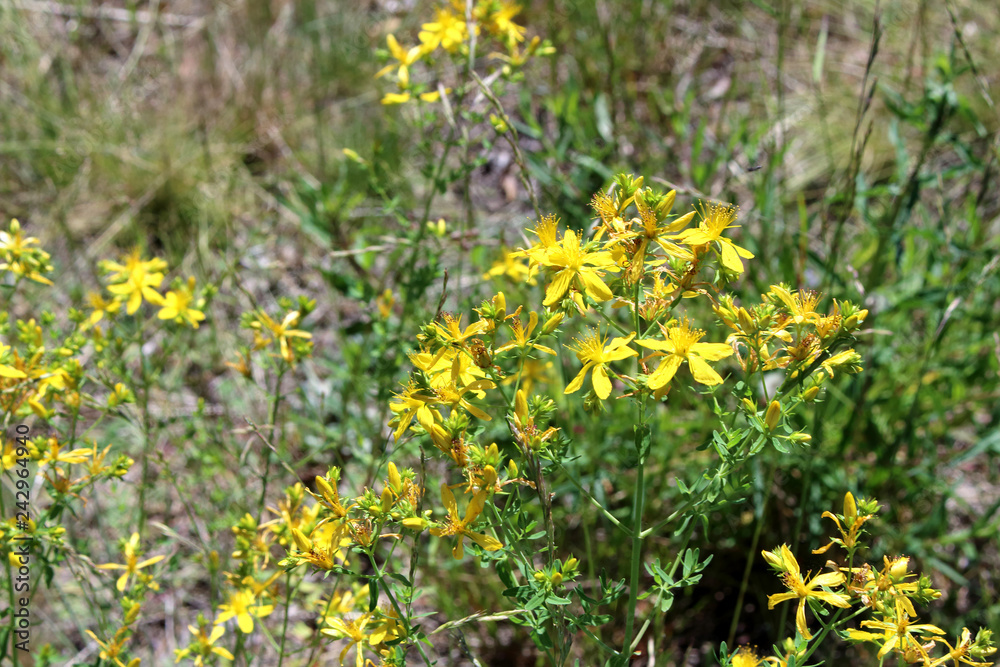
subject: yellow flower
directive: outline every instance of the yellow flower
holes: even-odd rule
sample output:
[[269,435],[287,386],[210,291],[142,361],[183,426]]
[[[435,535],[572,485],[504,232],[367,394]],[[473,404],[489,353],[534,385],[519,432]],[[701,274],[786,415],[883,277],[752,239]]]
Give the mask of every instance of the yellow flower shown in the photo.
[[382,319],[388,319],[392,312],[393,307],[395,303],[395,298],[391,289],[386,288],[380,296],[376,298],[376,305]]
[[658,368],[649,376],[648,387],[654,390],[664,387],[671,381],[682,362],[687,361],[695,380],[709,387],[723,382],[722,377],[708,365],[707,361],[717,361],[732,355],[733,351],[729,345],[718,343],[702,343],[698,342],[706,333],[702,330],[691,328],[689,321],[686,319],[668,328],[661,324],[660,328],[666,340],[644,339],[636,342],[646,348],[661,351],[651,356],[663,356]]
[[183,649],[175,649],[176,663],[189,656],[193,656],[195,667],[203,667],[205,658],[213,654],[220,656],[231,661],[235,660],[234,656],[225,648],[213,645],[224,635],[224,627],[216,624],[209,633],[206,626],[196,627],[188,624],[187,629],[195,636],[195,642]]
[[[24,372],[12,366],[0,363],[0,377],[19,379],[26,378],[27,376]],[[10,347],[0,343],[0,361],[5,357],[7,350],[11,349]]]
[[471,392],[479,394],[486,389],[491,389],[497,387],[493,381],[483,379],[467,384],[460,388],[453,382],[435,389],[436,398],[439,403],[451,406],[454,410],[459,405],[474,416],[485,421],[490,421],[491,417],[481,409],[473,405],[464,397],[466,393]]
[[959,662],[975,667],[989,667],[993,663],[981,662],[975,662],[970,658],[978,658],[991,655],[997,651],[992,645],[990,630],[980,630],[974,642],[971,636],[971,632],[964,626],[960,637],[953,648],[946,640],[939,640],[949,648],[949,652],[944,656],[931,663],[929,667],[939,667],[949,661],[953,661],[953,667],[960,667]]
[[96,292],[90,292],[86,298],[93,311],[82,327],[84,330],[96,324],[102,320],[107,313],[109,315],[118,311],[121,306],[121,301],[116,298],[109,301],[104,299],[100,293]]
[[348,532],[348,526],[343,522],[332,523],[328,521],[314,530],[311,536],[307,536],[297,528],[291,529],[295,544],[299,551],[291,556],[297,565],[307,562],[319,569],[330,570],[338,564],[345,562],[346,554],[344,547],[350,546],[350,539],[346,537]]
[[135,658],[129,662],[127,666],[121,660],[119,656],[130,638],[130,631],[126,628],[120,628],[116,633],[114,638],[106,642],[99,640],[95,634],[89,630],[84,631],[102,648],[99,654],[100,659],[105,660],[112,661],[119,667],[136,667],[141,659]]
[[551,251],[558,246],[558,218],[552,214],[541,218],[532,231],[539,239],[528,250],[518,251],[515,256],[526,256],[529,260],[529,277],[532,270],[539,264],[543,264]]
[[427,326],[435,331],[444,343],[454,346],[463,347],[468,339],[485,332],[486,328],[486,323],[481,320],[470,324],[463,329],[461,323],[461,315],[457,318],[448,313],[443,314],[444,325],[434,322]]
[[531,342],[532,334],[538,323],[538,315],[533,311],[529,313],[529,322],[527,328],[524,327],[519,319],[512,320],[509,325],[514,336],[514,340],[507,343],[496,349],[497,354],[514,349],[534,349],[547,354],[555,355],[556,351],[548,347]]
[[253,618],[263,618],[272,613],[274,605],[255,605],[257,592],[249,588],[241,588],[233,591],[229,596],[227,602],[220,605],[218,610],[221,612],[215,621],[216,625],[224,623],[230,619],[236,618],[238,626],[241,632],[248,634],[252,632],[254,627]]
[[823,554],[836,544],[850,551],[856,547],[858,537],[864,523],[875,516],[871,514],[858,515],[856,502],[852,494],[847,492],[844,499],[844,512],[843,516],[844,522],[843,527],[839,517],[828,511],[823,512],[822,517],[830,518],[834,521],[841,536],[840,538],[832,538],[828,544],[813,551],[814,554]]
[[511,45],[524,41],[525,28],[510,20],[521,11],[521,6],[514,3],[509,0],[499,0],[489,5],[494,9],[488,16],[485,23],[489,32],[501,37],[506,44]]
[[420,46],[415,46],[407,50],[403,49],[399,44],[394,35],[390,34],[387,37],[387,42],[391,55],[399,64],[393,63],[388,65],[379,71],[374,78],[379,78],[383,76],[393,69],[398,67],[397,71],[397,75],[399,86],[404,89],[409,86],[409,66],[416,62],[422,56],[424,52]]
[[925,647],[912,635],[929,633],[937,635],[945,634],[944,630],[930,624],[914,624],[910,622],[910,615],[901,599],[897,599],[894,612],[895,618],[891,620],[879,621],[862,621],[861,626],[882,630],[882,635],[856,630],[848,630],[848,637],[855,640],[872,641],[883,644],[877,655],[881,661],[890,651],[895,650],[899,653],[913,651],[924,659],[925,663],[930,660]]
[[466,22],[457,16],[450,10],[446,8],[441,8],[436,10],[436,20],[422,25],[423,30],[418,35],[424,53],[429,53],[440,47],[451,53],[455,51],[468,37]]
[[762,552],[768,562],[783,571],[783,582],[790,592],[771,595],[768,599],[768,608],[773,609],[775,605],[787,600],[799,600],[796,618],[796,625],[802,637],[808,640],[812,638],[805,621],[805,609],[807,597],[842,608],[850,608],[849,599],[846,595],[819,590],[824,586],[835,586],[845,582],[845,576],[840,572],[818,575],[807,582],[803,577],[798,564],[794,556],[785,544],[778,549],[773,552]]
[[110,278],[115,284],[108,286],[108,291],[116,295],[128,298],[126,312],[133,315],[141,304],[143,298],[155,305],[161,305],[163,300],[161,295],[155,290],[161,283],[163,279],[163,272],[167,265],[163,260],[156,258],[149,260],[142,260],[140,252],[137,247],[125,259],[125,264],[107,261],[103,263],[104,269],[112,274]]
[[787,308],[795,324],[811,323],[820,320],[822,316],[814,310],[822,297],[819,293],[809,290],[799,290],[793,295],[784,284],[770,286],[770,293],[777,297]]
[[371,612],[366,612],[356,619],[350,621],[346,621],[340,618],[327,618],[326,621],[330,628],[324,628],[321,632],[326,635],[349,640],[348,644],[341,652],[339,657],[341,666],[343,665],[347,654],[351,648],[357,646],[356,659],[355,663],[356,667],[364,667],[362,648],[366,639],[364,631],[368,623],[372,620]]
[[138,533],[133,533],[128,541],[123,547],[122,552],[126,560],[125,564],[107,563],[109,564],[97,565],[98,569],[107,570],[116,570],[120,569],[126,571],[119,578],[116,583],[116,587],[119,592],[124,592],[128,581],[129,577],[137,573],[142,569],[158,563],[166,557],[162,555],[154,557],[138,563],[138,557],[141,553],[139,549],[139,537]]
[[[289,343],[289,338],[300,338],[308,340],[312,338],[311,333],[291,328],[298,324],[300,316],[299,310],[287,313],[280,324],[268,316],[265,312],[261,311],[257,317],[257,321],[253,323],[255,329],[265,328],[270,335],[279,342],[280,355],[285,361],[291,364],[295,359]],[[267,340],[264,344],[271,342]]]
[[733,654],[731,662],[732,667],[759,667],[761,660],[757,655],[754,649],[748,646],[742,646]]
[[199,328],[199,322],[206,320],[203,312],[191,307],[194,300],[193,292],[195,285],[195,277],[190,277],[186,286],[182,286],[177,290],[169,290],[164,297],[160,312],[157,317],[164,320],[171,319],[178,321],[186,321],[195,329]]
[[55,437],[50,437],[47,441],[48,449],[44,450],[38,462],[39,466],[53,466],[59,462],[73,464],[82,463],[86,461],[91,453],[91,449],[81,448],[75,449],[68,452],[61,452],[61,446]]
[[448,516],[443,524],[430,529],[430,533],[437,537],[457,535],[458,541],[452,552],[454,559],[461,559],[464,554],[464,538],[469,537],[486,551],[495,551],[501,549],[503,545],[497,539],[490,536],[472,531],[471,527],[485,507],[486,497],[486,490],[482,490],[476,493],[469,502],[464,519],[460,518],[455,497],[446,482],[441,484],[441,494]]
[[607,301],[613,298],[613,294],[600,277],[604,274],[600,269],[618,270],[611,253],[606,251],[590,252],[585,251],[573,230],[567,230],[561,242],[551,248],[541,263],[550,268],[558,270],[552,282],[547,289],[543,305],[550,306],[560,301],[574,281],[590,297],[599,302]]
[[15,274],[45,285],[53,285],[52,281],[42,275],[41,272],[49,272],[53,268],[48,262],[50,255],[36,245],[40,244],[36,237],[23,237],[18,219],[11,219],[10,232],[0,231],[0,252],[5,261],[0,262],[0,270],[8,270]]
[[531,276],[529,267],[520,260],[525,254],[505,248],[502,251],[502,257],[492,265],[489,271],[483,274],[483,280],[493,277],[506,276],[516,283],[526,282],[530,285],[536,284],[536,280]]
[[[405,91],[401,93],[388,93],[381,99],[381,104],[387,105],[404,104],[412,99],[410,92]],[[440,100],[440,91],[433,91],[419,94],[418,96],[420,100],[428,103]],[[446,94],[452,91],[450,89],[445,89]]]
[[736,220],[738,210],[728,205],[717,204],[703,209],[701,213],[701,219],[697,228],[683,231],[676,238],[683,243],[692,246],[698,246],[718,242],[721,250],[723,264],[728,269],[738,274],[744,271],[743,265],[739,258],[753,259],[754,255],[722,235],[725,230],[740,226],[729,224]]
[[18,463],[18,459],[23,457],[18,456],[18,451],[21,447],[16,440],[8,439],[4,439],[0,435],[0,440],[4,443],[0,451],[0,470],[5,471],[14,468]]
[[569,348],[576,352],[577,357],[584,365],[579,373],[563,392],[567,394],[574,393],[581,388],[587,372],[592,370],[592,381],[595,392],[600,399],[607,399],[611,392],[612,385],[604,366],[611,362],[638,355],[636,351],[628,347],[635,335],[634,333],[625,338],[614,338],[608,345],[605,338],[601,338],[598,332],[592,332],[589,336],[581,340],[577,338],[577,348]]
[[402,392],[394,395],[395,400],[388,405],[395,416],[389,423],[396,426],[394,436],[397,441],[405,431],[415,416],[425,429],[430,430],[435,420],[435,412],[429,407],[436,402],[436,398],[423,393],[411,382]]
[[822,369],[828,374],[830,378],[834,378],[834,370],[839,369],[848,374],[859,373],[862,369],[860,365],[862,360],[861,356],[852,348],[840,352],[830,357],[821,363]]

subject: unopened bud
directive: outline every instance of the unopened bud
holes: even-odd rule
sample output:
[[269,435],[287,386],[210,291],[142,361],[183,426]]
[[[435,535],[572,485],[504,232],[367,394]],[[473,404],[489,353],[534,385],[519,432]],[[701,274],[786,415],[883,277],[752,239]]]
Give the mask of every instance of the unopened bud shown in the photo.
[[853,496],[850,492],[846,492],[844,499],[844,517],[848,528],[853,525],[857,517],[857,507],[856,502]]
[[548,318],[543,327],[541,333],[545,335],[553,333],[555,330],[561,323],[564,318],[564,314],[562,312],[558,312]]
[[811,402],[815,400],[819,393],[821,388],[819,385],[815,385],[805,390],[802,394],[802,399],[807,402]]
[[394,492],[399,493],[401,490],[401,476],[400,476],[397,468],[393,462],[388,463],[388,481],[390,486]]
[[518,389],[515,398],[515,413],[522,421],[527,418],[528,410],[525,389]]
[[752,331],[756,329],[752,318],[746,309],[740,306],[737,311],[737,318],[743,331]]
[[777,400],[773,400],[768,407],[764,418],[765,424],[769,430],[773,430],[777,425],[781,415],[781,408],[780,404]]
[[391,489],[387,487],[383,489],[380,500],[381,500],[381,509],[383,513],[387,512],[391,509],[393,498]]
[[312,541],[307,537],[297,528],[292,528],[292,535],[296,545],[300,551],[306,552],[312,549]]

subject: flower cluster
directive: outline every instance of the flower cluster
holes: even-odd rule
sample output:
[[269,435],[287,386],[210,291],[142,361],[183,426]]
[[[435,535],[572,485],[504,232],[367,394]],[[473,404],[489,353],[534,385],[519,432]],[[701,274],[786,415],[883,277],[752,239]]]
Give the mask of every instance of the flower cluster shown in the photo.
[[[797,601],[796,626],[801,641],[787,640],[785,655],[767,657],[764,661],[778,665],[787,665],[792,654],[796,664],[803,664],[816,647],[807,645],[814,637],[807,625],[805,611],[807,605],[827,617],[826,605],[842,610],[859,607],[850,618],[868,610],[875,618],[860,621],[861,629],[847,628],[841,635],[852,643],[875,643],[879,648],[877,656],[881,662],[891,653],[897,656],[901,664],[919,663],[925,667],[963,663],[977,667],[992,665],[982,660],[995,652],[989,630],[981,629],[974,640],[966,627],[953,645],[943,638],[945,631],[931,624],[918,623],[914,603],[926,603],[940,597],[940,592],[931,587],[929,578],[909,572],[910,558],[884,556],[882,568],[878,569],[866,563],[855,567],[855,555],[863,547],[859,541],[865,523],[873,518],[878,510],[878,503],[872,499],[856,501],[850,491],[845,496],[843,515],[824,512],[823,516],[834,520],[840,535],[813,553],[826,553],[834,544],[846,550],[848,566],[840,567],[832,561],[827,562],[832,571],[811,577],[802,573],[798,562],[787,545],[762,553],[768,564],[780,574],[787,591],[769,596],[769,608],[788,600]],[[732,656],[731,664],[737,667],[753,666],[761,662],[754,652],[744,647]],[[820,623],[828,630],[841,627],[848,619],[841,619],[839,613]],[[945,655],[934,658],[931,654],[939,642],[948,648]]]
[[423,23],[418,36],[419,43],[410,47],[403,47],[392,33],[387,36],[388,57],[391,61],[376,74],[376,79],[392,73],[398,92],[387,93],[382,100],[384,105],[401,104],[417,99],[426,102],[439,101],[442,89],[447,95],[450,89],[432,87],[426,82],[411,79],[411,69],[418,61],[432,64],[442,51],[448,56],[467,57],[473,35],[479,41],[488,36],[504,52],[491,52],[491,57],[504,63],[505,72],[509,74],[511,69],[523,66],[532,56],[549,54],[553,52],[552,46],[535,36],[524,47],[526,29],[512,20],[522,8],[510,0],[476,0],[468,14],[465,0],[453,0],[438,7],[433,21]]

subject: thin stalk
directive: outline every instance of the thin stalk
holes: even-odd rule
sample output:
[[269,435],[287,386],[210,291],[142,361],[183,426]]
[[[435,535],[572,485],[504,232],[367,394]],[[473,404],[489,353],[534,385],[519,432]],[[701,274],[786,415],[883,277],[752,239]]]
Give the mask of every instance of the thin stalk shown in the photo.
[[[401,620],[406,618],[403,612],[391,590],[391,588],[386,582],[382,571],[379,567],[370,548],[364,550],[375,572],[375,576],[377,581],[381,586],[397,615]],[[429,667],[433,667],[423,648],[422,644],[419,641],[415,643],[425,663]]]
[[[280,390],[282,380],[286,370],[286,366],[282,365],[276,380],[269,418],[269,423],[271,427],[271,439],[276,449],[280,444],[280,431],[277,424],[277,416],[282,396]],[[265,463],[260,500],[258,504],[257,522],[259,523],[262,516],[266,501],[270,471],[271,457],[271,447],[265,448]]]
[[278,667],[282,667],[285,656],[285,644],[287,636],[287,632],[290,608],[290,603],[293,590],[291,586],[291,572],[286,573],[286,593],[283,617],[280,643]]
[[[764,497],[761,504],[760,514],[757,518],[756,525],[747,557],[739,592],[735,606],[727,640],[729,646],[734,645],[735,636],[743,605],[745,594],[748,586],[749,578],[756,555],[758,545],[764,522],[764,515],[772,492],[771,474],[765,476],[767,485]],[[778,627],[783,627],[783,621]]]
[[642,538],[641,522],[645,492],[644,461],[640,460],[638,466],[634,500],[632,527],[632,550],[630,570],[630,582],[625,634],[622,652],[623,664],[627,664],[631,653],[631,644],[633,635],[634,617],[637,603],[640,574]]
[[147,369],[148,362],[144,348],[144,326],[140,326],[138,337],[138,342],[140,361],[140,377],[141,389],[140,400],[142,443],[142,464],[141,481],[139,491],[139,510],[138,533],[142,536],[147,517],[146,498],[146,492],[149,485],[149,463],[151,444],[150,430],[151,426],[149,415],[149,379]]

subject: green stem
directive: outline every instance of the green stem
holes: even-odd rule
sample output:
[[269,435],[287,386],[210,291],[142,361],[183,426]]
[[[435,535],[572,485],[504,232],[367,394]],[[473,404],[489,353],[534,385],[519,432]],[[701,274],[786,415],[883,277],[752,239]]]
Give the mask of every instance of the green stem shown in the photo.
[[[390,587],[385,581],[384,575],[381,569],[378,565],[370,548],[365,550],[374,571],[376,579],[383,589],[399,619],[403,620],[407,618],[403,613],[401,608],[392,592]],[[433,666],[419,641],[414,643],[417,647],[425,663],[429,667]]]
[[139,510],[138,533],[142,536],[147,517],[146,498],[146,493],[149,486],[149,463],[151,443],[150,433],[151,429],[149,414],[149,379],[147,371],[147,359],[144,348],[143,340],[144,327],[140,327],[138,337],[138,344],[140,360],[140,374],[141,392],[140,399],[142,442],[142,465],[141,480],[139,490]]
[[626,621],[625,637],[622,650],[623,664],[627,665],[631,652],[631,645],[633,634],[634,618],[637,602],[640,573],[642,540],[641,533],[641,521],[645,491],[644,461],[640,460],[637,472],[637,479],[635,491],[632,526],[632,550],[628,607]]
[[286,596],[284,608],[282,627],[282,632],[280,641],[279,658],[278,667],[282,667],[285,656],[285,644],[287,636],[287,631],[289,616],[291,596],[292,596],[291,577],[291,572],[286,573]]
[[[758,545],[764,522],[764,515],[771,495],[772,485],[770,481],[772,477],[770,473],[765,476],[767,485],[752,539],[746,562],[744,571],[731,623],[727,642],[729,646],[733,646],[751,571],[756,556]],[[783,623],[778,627],[783,627]]]
[[631,529],[623,524],[612,514],[595,498],[569,473],[561,463],[558,463],[560,469],[568,480],[590,501],[592,505],[596,508],[610,521],[618,528],[622,530],[628,537],[634,537]]
[[[281,394],[280,389],[283,376],[286,371],[286,367],[282,365],[277,377],[272,402],[269,419],[269,423],[271,427],[271,440],[275,449],[280,445],[280,432],[277,423],[277,416],[281,400]],[[265,447],[265,463],[260,500],[258,504],[257,522],[259,523],[263,513],[266,501],[270,471],[271,457],[271,447]]]

